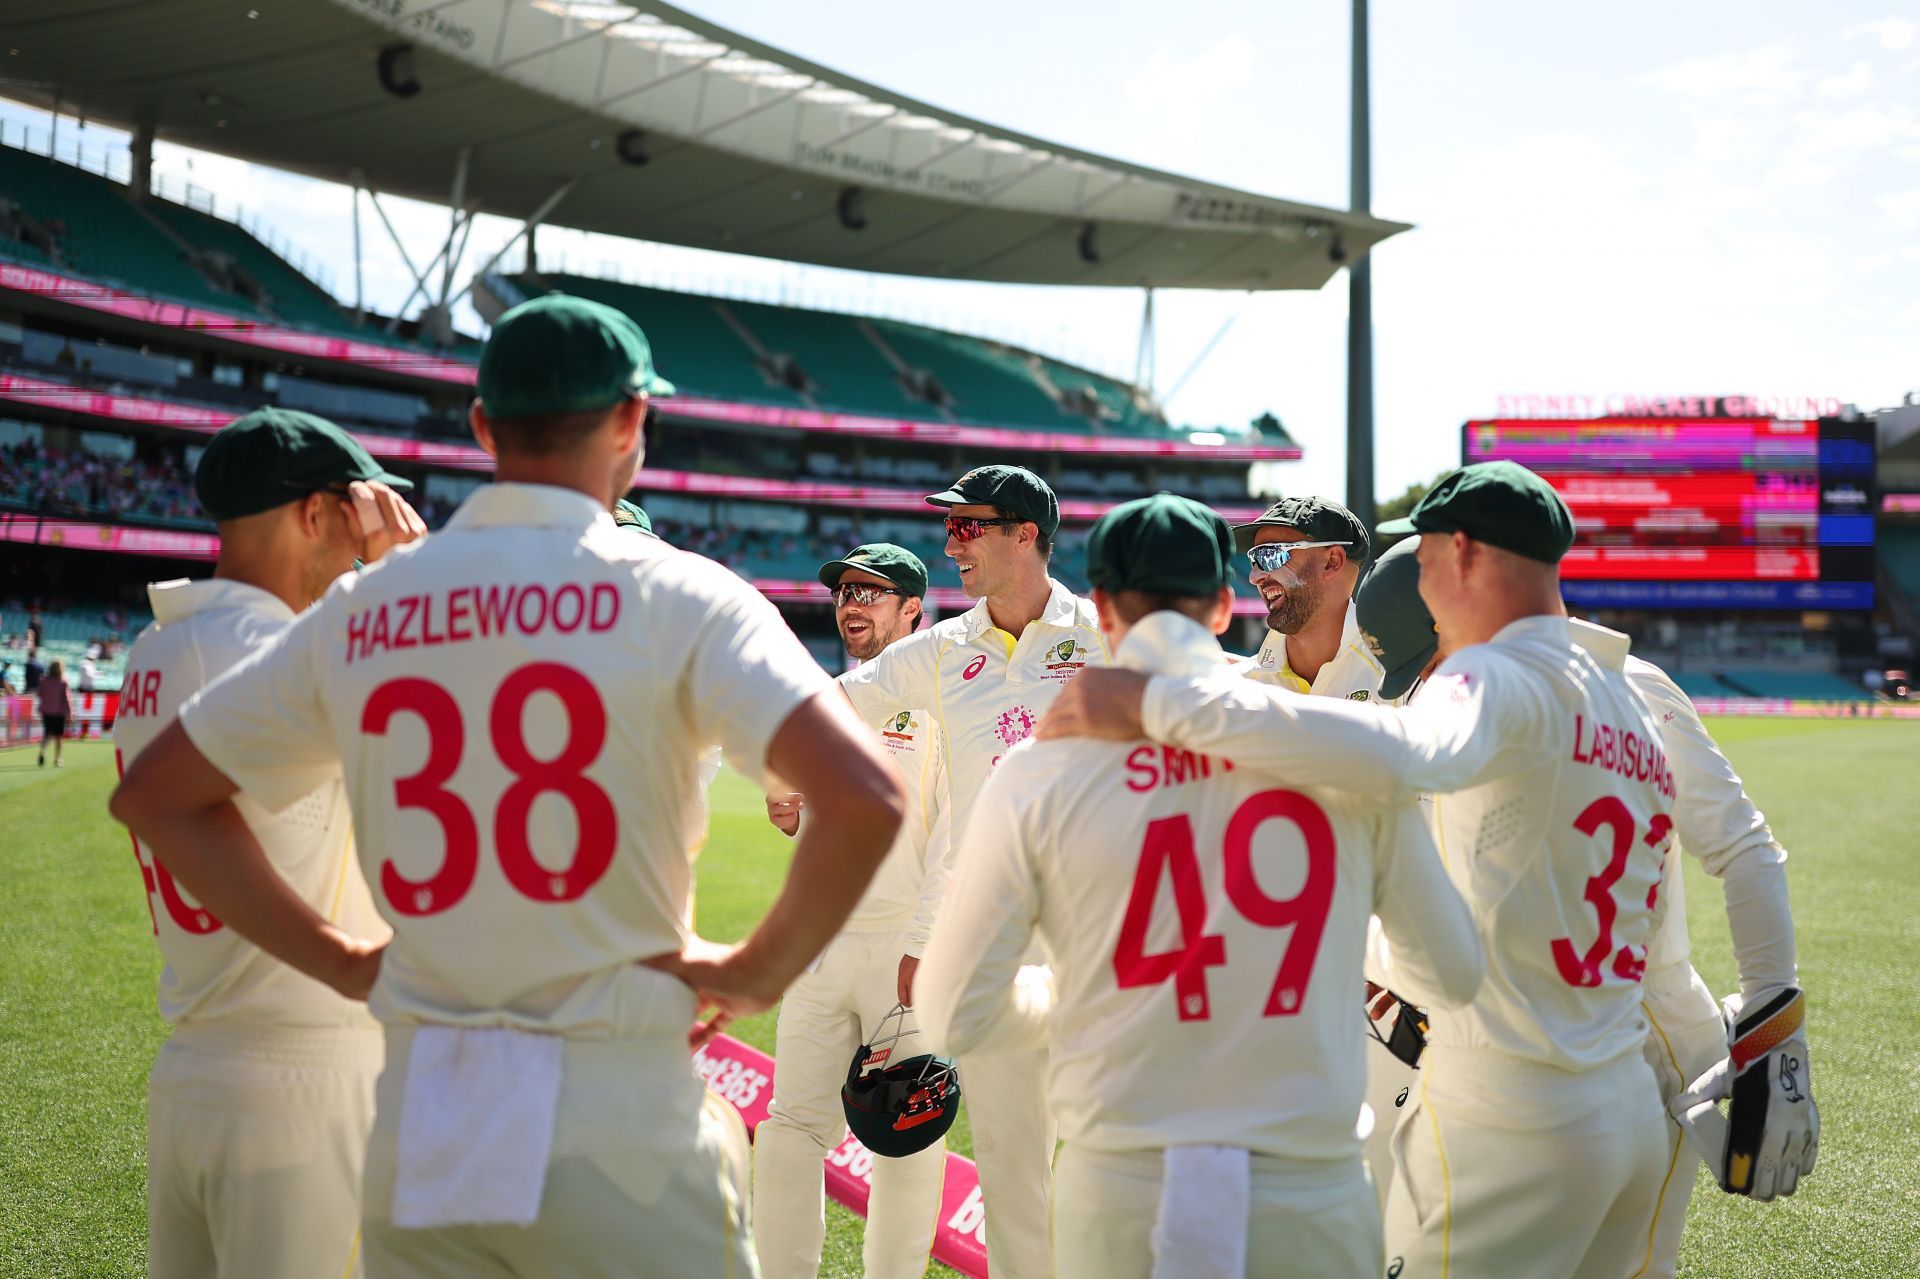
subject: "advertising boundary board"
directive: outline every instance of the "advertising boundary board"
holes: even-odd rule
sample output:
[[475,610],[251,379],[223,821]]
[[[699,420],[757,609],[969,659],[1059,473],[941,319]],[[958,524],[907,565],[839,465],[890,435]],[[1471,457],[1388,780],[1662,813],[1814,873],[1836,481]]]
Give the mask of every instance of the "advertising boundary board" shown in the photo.
[[[985,1210],[974,1161],[951,1152],[947,1154],[941,1201],[932,1250],[933,1258],[974,1279],[987,1279]],[[757,1049],[723,1033],[694,1053],[694,1070],[710,1088],[738,1110],[751,1135],[768,1115],[776,1062]],[[870,1191],[869,1178],[874,1156],[849,1131],[823,1160],[826,1190],[833,1199],[864,1219]]]

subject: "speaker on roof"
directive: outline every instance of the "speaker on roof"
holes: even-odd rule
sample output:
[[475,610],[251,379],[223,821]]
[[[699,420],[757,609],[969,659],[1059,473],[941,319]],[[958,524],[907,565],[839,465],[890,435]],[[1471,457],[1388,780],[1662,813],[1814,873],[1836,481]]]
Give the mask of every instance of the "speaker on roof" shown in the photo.
[[413,44],[406,42],[395,42],[382,47],[377,56],[377,73],[382,88],[391,95],[401,98],[410,98],[419,94],[423,87],[417,75]]
[[1336,233],[1332,240],[1329,252],[1329,259],[1336,264],[1341,264],[1347,261],[1348,255],[1342,237]]
[[1083,262],[1092,265],[1100,262],[1101,256],[1098,241],[1098,228],[1097,223],[1090,221],[1083,225],[1079,232],[1077,244],[1079,256]]
[[616,139],[616,154],[623,163],[636,167],[644,166],[650,162],[650,154],[646,148],[644,133],[638,129],[629,129],[620,133]]
[[836,201],[836,210],[839,222],[846,230],[855,231],[866,229],[868,222],[864,209],[865,193],[864,189],[854,186],[843,188]]

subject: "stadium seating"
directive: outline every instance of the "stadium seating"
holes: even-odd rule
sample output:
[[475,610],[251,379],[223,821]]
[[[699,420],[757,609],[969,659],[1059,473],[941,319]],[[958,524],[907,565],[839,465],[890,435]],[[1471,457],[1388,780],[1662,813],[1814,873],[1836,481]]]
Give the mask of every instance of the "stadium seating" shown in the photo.
[[812,383],[811,396],[820,403],[857,414],[887,417],[927,415],[928,405],[911,397],[897,381],[895,371],[876,347],[860,331],[854,318],[843,314],[799,310],[763,304],[728,301],[722,304],[760,341],[768,354],[790,356]]
[[241,227],[212,216],[158,198],[147,203],[147,210],[195,248],[228,256],[265,291],[261,309],[284,322],[342,333],[354,331],[348,318],[327,294]]
[[530,297],[556,290],[602,302],[632,315],[646,331],[657,366],[682,393],[798,407],[805,402],[789,388],[764,379],[753,366],[751,349],[714,308],[712,299],[572,275],[556,274],[517,278],[515,282]]
[[1920,524],[1883,523],[1879,528],[1878,539],[1881,559],[1896,583],[1912,602],[1920,606]]
[[1689,698],[1712,698],[1719,699],[1746,696],[1711,673],[1675,671],[1669,670],[1669,675]]
[[[944,415],[969,424],[1058,432],[1101,431],[1164,435],[1168,424],[1136,407],[1131,389],[1114,380],[975,338],[888,320],[704,297],[562,273],[515,276],[509,284],[528,297],[557,289],[613,305],[638,319],[654,347],[657,365],[685,392],[740,401],[792,405],[814,403],[825,409],[872,416],[929,418]],[[752,343],[727,322],[724,310],[771,356],[790,356],[807,381],[806,397],[763,373]],[[906,390],[888,350],[911,372],[929,373],[946,399],[941,405]],[[1076,399],[1089,390],[1103,408],[1098,422],[1054,399],[1037,371],[1041,367],[1062,394]]]
[[876,319],[871,326],[908,366],[931,372],[951,398],[950,411],[960,421],[992,425],[1031,425],[1064,432],[1083,428],[1084,423],[1066,415],[1043,389],[1022,357],[995,344],[908,324]]
[[1861,685],[1831,672],[1800,672],[1743,668],[1730,668],[1719,673],[1720,681],[1736,691],[1731,695],[1778,699],[1821,701],[1872,701],[1874,696]]
[[[59,228],[59,263],[112,284],[181,301],[229,309],[252,310],[242,298],[218,291],[193,267],[181,249],[129,202],[118,184],[42,157],[8,148],[0,148],[0,190],[43,225]],[[9,239],[4,243],[8,253],[30,250],[21,240]]]

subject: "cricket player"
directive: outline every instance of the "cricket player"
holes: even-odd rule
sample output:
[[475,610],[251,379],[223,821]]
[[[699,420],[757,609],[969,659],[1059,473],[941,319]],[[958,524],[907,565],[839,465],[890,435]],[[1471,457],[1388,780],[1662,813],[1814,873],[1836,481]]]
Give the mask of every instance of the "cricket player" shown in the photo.
[[[471,426],[498,469],[437,534],[340,583],[273,641],[199,695],[128,771],[112,805],[174,877],[234,930],[349,996],[368,992],[387,1039],[365,1172],[365,1252],[373,1276],[588,1276],[637,1265],[671,1276],[752,1275],[737,1115],[705,1094],[688,1058],[689,1026],[702,1004],[718,1010],[692,1037],[700,1041],[735,1014],[765,1008],[835,934],[891,845],[905,803],[896,773],[767,600],[717,564],[618,529],[608,510],[637,472],[648,396],[668,392],[638,326],[617,310],[553,293],[502,315],[482,355]],[[718,741],[738,768],[804,786],[811,812],[781,896],[743,945],[720,947],[690,935],[693,828],[700,750]],[[344,776],[365,876],[395,936],[385,951],[347,937],[282,885],[228,801],[240,789],[274,811]]]
[[[1109,739],[1139,736],[1233,759],[1238,765],[1303,783],[1434,792],[1433,820],[1442,861],[1476,917],[1488,954],[1487,980],[1470,1006],[1435,1018],[1416,1097],[1398,1123],[1386,1222],[1388,1265],[1406,1274],[1618,1279],[1645,1253],[1646,1231],[1668,1162],[1665,1110],[1642,1050],[1649,1031],[1641,991],[1673,818],[1674,782],[1657,725],[1623,674],[1599,664],[1574,638],[1560,599],[1557,564],[1574,539],[1571,515],[1552,488],[1526,468],[1504,461],[1467,466],[1443,479],[1404,520],[1382,526],[1382,533],[1419,532],[1420,589],[1451,655],[1408,707],[1397,710],[1286,693],[1241,680],[1153,679],[1116,671],[1057,700],[1048,735],[1092,730]],[[1377,983],[1398,989],[1391,953],[1374,956]]]
[[1249,674],[1260,682],[1300,692],[1367,700],[1383,673],[1358,632],[1351,600],[1370,557],[1370,539],[1363,524],[1347,508],[1327,498],[1303,497],[1277,500],[1257,521],[1233,527],[1235,550],[1250,561],[1250,580],[1268,607],[1267,632]]
[[[1659,666],[1630,654],[1625,635],[1576,620],[1573,635],[1602,665],[1623,670],[1658,719],[1675,780],[1674,830],[1681,847],[1722,883],[1741,992],[1728,999],[1725,1014],[1691,964],[1681,869],[1670,863],[1660,889],[1666,907],[1649,952],[1644,984],[1647,1016],[1652,1027],[1644,1048],[1671,1111],[1693,1081],[1705,1078],[1729,1057],[1729,1027],[1799,988],[1793,924],[1785,875],[1786,856],[1685,694]],[[1819,1120],[1811,1089],[1804,1030],[1783,1037],[1767,1072],[1778,1093],[1764,1096],[1751,1184],[1740,1192],[1761,1200],[1791,1194],[1816,1161]],[[1415,574],[1387,572],[1396,552],[1388,552],[1361,589],[1358,600],[1362,628],[1379,644],[1384,666],[1396,674],[1416,673],[1441,656]],[[1674,1276],[1684,1219],[1701,1153],[1718,1183],[1723,1180],[1728,1155],[1727,1132],[1691,1134],[1677,1123],[1668,1133],[1669,1163],[1644,1254],[1627,1272],[1635,1278]],[[1733,1103],[1742,1111],[1752,1109],[1750,1098]]]
[[[1091,601],[1076,596],[1048,575],[1048,559],[1059,522],[1058,500],[1046,482],[1022,467],[989,464],[969,471],[928,502],[947,509],[945,553],[956,563],[964,592],[979,601],[970,609],[901,640],[839,679],[863,720],[876,727],[906,707],[929,708],[944,749],[953,842],[957,847],[984,781],[1009,749],[1026,738],[1059,691],[1086,667],[1105,665],[1109,655]],[[1054,1126],[1037,1082],[1045,1076],[1044,1050],[966,1056],[959,1061],[988,1221],[989,1266],[998,1279],[1030,1279],[1051,1273],[1048,1229]]]
[[[361,1171],[384,1044],[365,1006],[264,954],[178,885],[138,838],[134,843],[162,967],[159,1012],[173,1027],[148,1080],[149,1273],[157,1279],[281,1275],[333,1279],[358,1273]],[[371,563],[426,529],[395,489],[411,489],[332,423],[291,409],[263,408],[233,421],[212,438],[195,471],[196,497],[219,531],[220,552],[211,580],[158,582],[147,588],[155,620],[130,648],[114,739],[118,762],[134,761],[193,694],[277,635],[359,559]],[[354,937],[386,937],[356,860],[344,788],[332,778],[275,815],[246,793],[234,797],[234,809],[256,837],[272,869],[313,912]]]
[[[813,1279],[818,1274],[824,1238],[823,1159],[847,1132],[840,1094],[853,1056],[897,1004],[911,1005],[913,976],[931,930],[947,877],[947,830],[941,796],[945,782],[933,718],[925,707],[902,707],[885,722],[879,736],[908,793],[907,815],[887,859],[841,931],[810,969],[785,991],[778,1014],[774,1093],[767,1116],[755,1133],[754,1180],[755,1241],[763,1279]],[[865,544],[820,568],[819,579],[834,595],[836,624],[849,656],[867,662],[912,632],[921,620],[928,572],[919,557],[896,544]],[[874,1159],[863,1245],[863,1273],[871,1279],[924,1275],[940,1206],[946,1147],[943,1139],[908,1157]],[[801,819],[798,795],[769,802],[777,825],[793,835]],[[901,1030],[915,1029],[910,1012]]]
[[[1431,1003],[1456,1007],[1471,998],[1485,971],[1480,941],[1411,800],[1383,807],[1329,790],[1284,788],[1221,759],[1138,742],[1022,744],[984,785],[920,979],[923,1024],[939,1050],[969,1052],[1052,1046],[1047,1090],[1062,1133],[1054,1217],[1055,1273],[1063,1279],[1310,1275],[1372,1279],[1382,1270],[1380,1214],[1355,1135],[1363,1066],[1353,1018],[1370,913],[1378,912],[1400,969]],[[1095,525],[1087,547],[1094,600],[1118,665],[1143,672],[1210,675],[1226,662],[1216,637],[1232,620],[1232,532],[1200,503],[1165,493],[1116,506]],[[1044,939],[1052,968],[1019,971],[1036,933]]]

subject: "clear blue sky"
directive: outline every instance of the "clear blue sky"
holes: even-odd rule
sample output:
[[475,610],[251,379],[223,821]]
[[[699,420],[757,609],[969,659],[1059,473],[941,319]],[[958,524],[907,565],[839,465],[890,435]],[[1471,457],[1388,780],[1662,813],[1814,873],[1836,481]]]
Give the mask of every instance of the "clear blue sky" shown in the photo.
[[[1920,12],[1881,3],[1697,5],[1633,2],[1583,9],[1519,0],[1374,4],[1374,212],[1418,225],[1378,251],[1375,270],[1379,486],[1383,497],[1458,461],[1457,425],[1513,393],[1820,394],[1876,408],[1920,384]],[[692,10],[768,43],[941,106],[1067,144],[1282,197],[1337,206],[1347,200],[1347,5],[976,0],[967,6],[844,0],[690,0]],[[1176,418],[1201,426],[1276,411],[1307,447],[1308,460],[1284,472],[1290,490],[1340,493],[1343,473],[1345,280],[1313,295],[1162,294],[1158,386],[1165,392],[1229,315],[1239,322],[1169,406]],[[541,250],[675,274],[687,284],[728,276],[822,296],[875,299],[1131,372],[1138,294],[1001,288],[847,276],[546,230]],[[339,287],[351,280],[344,190],[167,148],[156,166],[253,210],[331,266]],[[394,306],[408,283],[390,247],[370,245],[369,300]],[[429,257],[446,213],[413,205],[397,219]],[[490,219],[476,228],[469,262],[512,232]]]

